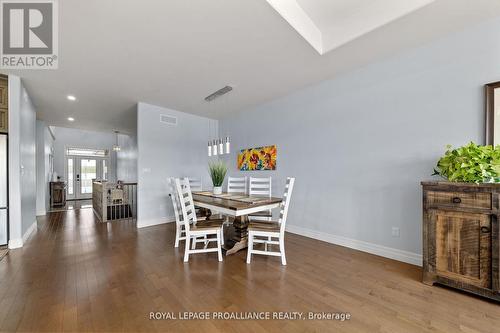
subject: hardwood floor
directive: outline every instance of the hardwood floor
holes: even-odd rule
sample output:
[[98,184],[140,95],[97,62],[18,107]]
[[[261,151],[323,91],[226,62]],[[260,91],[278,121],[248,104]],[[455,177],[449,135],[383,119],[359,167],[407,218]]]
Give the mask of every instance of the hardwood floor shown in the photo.
[[71,210],[85,208],[91,208],[92,206],[92,199],[79,199],[77,200],[67,200],[65,205],[60,207],[51,207],[49,211],[49,212],[53,212]]
[[[291,234],[286,234],[287,266],[280,266],[279,258],[254,256],[250,265],[245,264],[245,250],[218,263],[216,254],[194,254],[187,265],[182,262],[183,246],[174,249],[174,224],[168,224],[136,230],[134,222],[97,223],[90,208],[51,213],[38,221],[38,230],[22,249],[12,250],[0,263],[0,332],[59,331],[142,332],[354,332],[500,332],[500,305],[469,295],[439,287],[430,287],[421,283],[421,268]],[[149,320],[150,311],[178,312],[183,311],[221,311],[240,312],[271,311],[325,312],[349,312],[352,318],[345,322],[322,320]]]

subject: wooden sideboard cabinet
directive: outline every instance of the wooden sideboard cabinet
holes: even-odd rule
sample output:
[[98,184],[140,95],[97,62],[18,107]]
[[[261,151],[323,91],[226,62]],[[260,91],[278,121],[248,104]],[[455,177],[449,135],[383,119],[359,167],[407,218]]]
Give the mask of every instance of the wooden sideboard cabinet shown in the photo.
[[500,214],[499,208],[500,190],[500,184],[475,184],[444,182],[422,182],[423,192],[423,282],[430,285],[437,283],[452,287],[496,300],[500,300],[499,247],[499,229],[498,222]]
[[59,181],[57,182],[50,182],[50,206],[52,207],[56,207],[65,206],[66,204],[66,187],[65,182]]

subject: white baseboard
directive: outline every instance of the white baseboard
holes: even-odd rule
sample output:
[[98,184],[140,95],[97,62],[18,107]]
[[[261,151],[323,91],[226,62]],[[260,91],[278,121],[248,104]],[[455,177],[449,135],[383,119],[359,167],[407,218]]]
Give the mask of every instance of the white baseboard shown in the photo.
[[23,244],[27,242],[27,241],[33,232],[34,233],[37,229],[37,222],[36,219],[33,223],[24,234],[22,238]]
[[37,230],[37,224],[36,219],[32,224],[27,230],[22,237],[23,238],[13,239],[9,240],[8,244],[8,248],[11,249],[15,249],[23,247],[23,246],[27,241],[32,234]]
[[13,239],[9,240],[8,244],[8,248],[11,249],[15,249],[20,248],[24,245],[23,244],[22,238],[17,238],[19,239]]
[[175,222],[175,218],[173,217],[167,217],[163,218],[155,219],[144,220],[140,220],[138,217],[137,224],[137,228],[142,228],[169,223]]
[[46,211],[44,210],[36,212],[36,216],[45,216],[46,215]]
[[422,266],[422,255],[415,253],[401,250],[358,240],[326,233],[301,227],[292,225],[286,225],[286,231],[303,236],[319,240],[338,245],[357,250],[380,256],[400,261],[419,266]]

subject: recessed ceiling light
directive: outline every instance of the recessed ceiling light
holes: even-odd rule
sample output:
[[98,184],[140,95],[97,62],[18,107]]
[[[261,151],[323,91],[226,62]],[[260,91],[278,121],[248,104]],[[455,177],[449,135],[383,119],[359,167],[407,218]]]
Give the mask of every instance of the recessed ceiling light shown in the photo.
[[67,119],[68,121],[73,122],[75,119],[72,117],[68,117]]
[[76,101],[76,97],[72,95],[68,95],[67,98],[68,100],[72,101]]

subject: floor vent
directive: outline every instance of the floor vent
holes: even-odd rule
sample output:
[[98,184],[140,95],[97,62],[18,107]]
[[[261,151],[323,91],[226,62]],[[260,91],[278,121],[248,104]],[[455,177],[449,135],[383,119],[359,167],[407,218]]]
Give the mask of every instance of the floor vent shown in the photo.
[[160,121],[167,124],[176,126],[177,124],[177,118],[173,116],[165,115],[160,115]]

